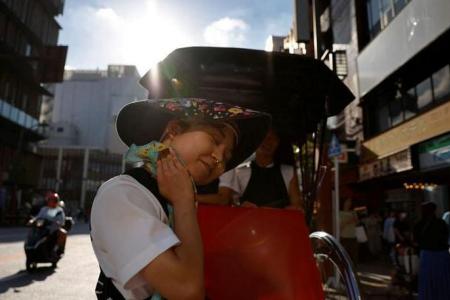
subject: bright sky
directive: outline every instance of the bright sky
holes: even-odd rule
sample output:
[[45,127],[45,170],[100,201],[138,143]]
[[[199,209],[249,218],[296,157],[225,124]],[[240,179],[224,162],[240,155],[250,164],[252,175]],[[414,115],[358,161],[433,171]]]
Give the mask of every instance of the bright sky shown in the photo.
[[137,66],[141,75],[176,48],[187,46],[222,46],[264,49],[266,39],[270,35],[286,35],[289,31],[292,20],[293,0],[99,0],[66,0],[64,14],[57,19],[63,29],[60,33],[59,44],[69,46],[66,68],[105,69],[108,64],[132,64]]

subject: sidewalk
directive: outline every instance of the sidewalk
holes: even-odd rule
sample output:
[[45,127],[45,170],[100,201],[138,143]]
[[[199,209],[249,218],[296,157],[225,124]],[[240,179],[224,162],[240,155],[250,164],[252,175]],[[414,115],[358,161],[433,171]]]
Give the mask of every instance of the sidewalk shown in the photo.
[[380,259],[375,261],[360,263],[356,268],[359,279],[362,299],[378,300],[387,299],[417,299],[417,297],[411,295],[409,291],[406,288],[392,285],[392,277],[395,273],[395,268],[385,260]]

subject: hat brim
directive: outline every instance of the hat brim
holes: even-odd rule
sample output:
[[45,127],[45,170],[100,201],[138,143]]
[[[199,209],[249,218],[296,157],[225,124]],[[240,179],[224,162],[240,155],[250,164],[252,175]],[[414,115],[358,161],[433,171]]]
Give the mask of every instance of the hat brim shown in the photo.
[[[181,119],[185,118],[182,111],[172,111],[158,105],[154,105],[153,100],[140,100],[128,104],[121,109],[116,120],[116,129],[119,137],[128,147],[133,144],[140,145],[144,145],[154,140],[160,140],[164,132],[169,121],[176,119]],[[271,122],[270,114],[256,112],[250,116],[238,116],[216,120],[205,118],[202,119],[213,121],[232,121],[235,125],[239,133],[238,141],[233,150],[232,157],[230,161],[226,163],[226,170],[230,170],[238,165],[251,155],[261,143],[270,128]]]

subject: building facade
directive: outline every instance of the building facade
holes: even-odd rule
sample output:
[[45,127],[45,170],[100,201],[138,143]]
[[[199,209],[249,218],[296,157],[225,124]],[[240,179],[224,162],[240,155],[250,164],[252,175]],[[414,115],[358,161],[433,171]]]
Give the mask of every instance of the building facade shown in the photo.
[[49,138],[45,144],[59,146],[81,146],[98,148],[113,153],[122,154],[126,149],[118,139],[115,130],[115,119],[120,108],[132,101],[146,98],[146,90],[139,85],[138,81],[140,77],[135,66],[115,65],[109,65],[107,70],[65,70],[64,82],[55,85],[55,96],[52,103],[45,103],[45,106],[51,108],[51,113],[46,114],[52,118],[49,122]]
[[360,105],[364,112],[364,138],[359,169],[359,185],[367,191],[369,205],[396,210],[404,210],[414,216],[418,214],[419,204],[430,199],[438,205],[438,213],[449,209],[450,139],[450,60],[450,2],[445,0],[430,0],[394,1],[366,0],[365,30],[358,33],[366,40],[357,57],[358,69]]
[[48,139],[40,143],[39,152],[43,158],[39,187],[43,190],[54,190],[58,192],[72,211],[80,209],[88,212],[98,187],[106,180],[124,171],[123,156],[127,149],[123,143],[118,138],[115,127],[115,121],[120,108],[132,101],[146,98],[146,90],[139,85],[138,81],[140,77],[135,66],[117,65],[111,65],[105,70],[65,70],[64,82],[54,85],[55,98],[44,102],[42,118],[48,123],[47,131]]
[[[310,27],[310,40],[299,41],[295,34],[295,23],[284,40],[284,50],[294,53],[309,55],[321,60],[334,70],[355,95],[355,100],[339,115],[329,121],[330,128],[337,134],[341,142],[353,149],[348,154],[348,161],[340,165],[340,199],[353,198],[355,205],[378,211],[405,210],[412,216],[411,220],[417,218],[420,203],[427,200],[437,202],[439,213],[449,209],[449,194],[450,154],[450,66],[450,2],[445,0],[371,0],[359,1],[335,0],[306,2],[298,0],[296,4],[310,10],[309,23],[297,22]],[[331,215],[331,189],[323,188],[319,197],[320,215],[325,229],[329,230]],[[330,175],[324,179],[324,186],[335,186]]]
[[63,12],[64,0],[45,0],[39,1],[25,0],[21,1],[1,0],[0,5],[0,168],[2,187],[7,192],[2,194],[1,205],[2,217],[6,218],[6,215],[14,215],[21,202],[27,197],[29,189],[36,187],[39,176],[40,163],[42,159],[30,145],[44,138],[41,132],[42,128],[39,118],[43,96],[53,96],[43,85],[62,81],[66,55],[67,47],[57,45],[58,35],[61,28],[55,18]]

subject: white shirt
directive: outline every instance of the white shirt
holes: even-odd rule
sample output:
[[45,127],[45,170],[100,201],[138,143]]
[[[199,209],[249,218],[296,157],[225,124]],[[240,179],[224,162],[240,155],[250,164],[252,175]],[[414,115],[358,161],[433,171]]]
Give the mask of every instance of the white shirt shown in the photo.
[[59,207],[52,208],[48,206],[43,206],[40,210],[37,216],[35,217],[36,219],[41,218],[49,220],[53,222],[50,226],[50,231],[53,232],[57,230],[63,225],[64,225],[65,219],[65,215],[63,209]]
[[111,278],[113,283],[126,299],[144,299],[155,292],[139,274],[141,270],[160,254],[172,247],[180,243],[179,239],[168,225],[168,218],[156,197],[147,189],[130,176],[126,175],[119,175],[106,182],[100,187],[94,200],[91,212],[91,234],[93,248],[100,266],[107,277]]
[[[244,193],[246,189],[250,179],[251,175],[251,171],[250,162],[245,164],[241,165],[236,168],[229,171],[223,174],[220,178],[219,186],[227,187],[231,189],[241,197]],[[281,164],[281,172],[286,188],[289,194],[289,186],[292,179],[294,175],[294,168],[289,165]],[[265,167],[267,168],[272,167],[273,163]]]

